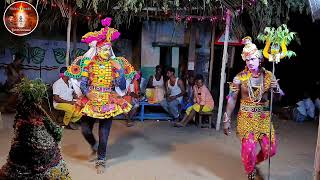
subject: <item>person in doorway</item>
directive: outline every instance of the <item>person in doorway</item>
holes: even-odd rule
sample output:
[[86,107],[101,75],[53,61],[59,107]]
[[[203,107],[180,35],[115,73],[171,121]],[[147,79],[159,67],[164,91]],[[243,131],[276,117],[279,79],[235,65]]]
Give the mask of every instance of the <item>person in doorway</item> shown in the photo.
[[165,96],[166,98],[160,102],[161,106],[174,118],[174,121],[177,121],[179,118],[181,105],[183,97],[185,94],[185,89],[184,84],[182,80],[175,76],[175,69],[171,67],[167,69],[167,77],[169,78],[165,84],[166,90],[166,94]]
[[[230,128],[232,113],[235,107],[238,96],[240,93],[240,108],[237,120],[237,133],[241,141],[242,150],[241,151],[242,161],[249,180],[254,180],[259,173],[256,166],[270,157],[276,154],[277,143],[273,126],[270,121],[270,109],[269,104],[270,92],[273,91],[275,95],[275,98],[279,98],[281,90],[276,79],[271,72],[264,69],[261,65],[263,58],[262,54],[252,42],[251,37],[247,37],[242,40],[245,45],[241,54],[242,58],[246,63],[245,69],[235,76],[232,83],[230,83],[230,92],[227,98],[228,100],[223,122],[224,126],[224,132],[227,136],[231,133]],[[260,152],[256,155],[256,148],[259,143],[261,147]]]
[[55,109],[60,110],[65,112],[64,118],[63,121],[64,125],[71,129],[78,129],[71,123],[74,123],[79,120],[82,116],[81,112],[77,110],[76,105],[76,99],[80,98],[78,97],[77,97],[74,90],[71,82],[69,77],[64,75],[65,71],[67,71],[67,67],[63,67],[61,68],[60,69],[60,78],[55,82],[54,83],[52,87],[53,91],[53,105]]
[[193,119],[196,114],[196,113],[203,112],[210,112],[212,111],[214,107],[214,103],[213,98],[210,92],[203,82],[204,80],[202,75],[198,74],[195,79],[195,84],[197,84],[193,87],[194,95],[194,100],[195,104],[190,107],[186,110],[186,114],[181,122],[179,122],[175,123],[175,126],[178,127],[184,127]]

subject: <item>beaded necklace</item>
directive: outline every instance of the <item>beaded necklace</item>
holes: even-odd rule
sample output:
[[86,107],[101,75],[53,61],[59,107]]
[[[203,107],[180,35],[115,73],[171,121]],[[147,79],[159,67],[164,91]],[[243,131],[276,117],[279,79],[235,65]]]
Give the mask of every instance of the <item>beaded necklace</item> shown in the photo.
[[[260,72],[259,74],[259,82],[258,80],[259,85],[253,84],[252,76],[250,76],[247,82],[248,90],[249,97],[251,102],[258,103],[261,101],[264,91],[264,78],[262,77],[264,77]],[[255,89],[254,91],[253,87],[257,87],[256,91]]]

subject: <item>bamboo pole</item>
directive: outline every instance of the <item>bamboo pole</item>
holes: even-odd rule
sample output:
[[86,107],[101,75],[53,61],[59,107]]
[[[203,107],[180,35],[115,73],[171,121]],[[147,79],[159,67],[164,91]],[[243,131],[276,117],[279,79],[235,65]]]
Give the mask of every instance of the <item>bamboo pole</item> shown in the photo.
[[319,117],[319,122],[317,141],[315,156],[314,165],[314,180],[320,180],[320,115]]
[[189,39],[189,43],[188,60],[188,65],[189,63],[193,64],[193,68],[192,70],[194,73],[196,60],[196,55],[195,51],[196,47],[196,28],[194,24],[191,24],[190,31]]
[[0,130],[4,128],[4,122],[3,121],[1,111],[0,113]]
[[76,57],[77,47],[77,17],[75,16],[73,20],[72,32],[73,34],[73,49],[72,47],[73,51],[73,61]]
[[215,33],[216,25],[215,22],[212,26],[211,39],[211,48],[210,59],[209,74],[209,89],[211,92],[212,88],[212,76],[213,70],[214,54],[214,49]]
[[[274,94],[273,90],[271,90],[270,101],[270,114],[269,131],[269,138],[268,155],[268,180],[270,180],[271,174],[270,175],[271,169],[271,158],[270,156],[271,152],[272,140],[272,124],[273,112],[272,114],[273,108],[273,100]],[[275,76],[275,61],[273,61],[272,64],[273,65],[272,72],[272,78],[276,77]]]
[[69,66],[70,65],[69,61],[70,63],[70,38],[71,34],[72,18],[72,11],[70,7],[69,11],[68,20],[67,35],[67,44],[66,59],[66,66]]
[[225,33],[224,47],[223,54],[221,72],[220,89],[220,96],[219,101],[218,114],[216,128],[217,132],[220,128],[220,125],[222,117],[222,113],[224,96],[224,86],[225,82],[226,74],[225,72],[228,55],[227,54],[228,47],[229,33],[231,17],[231,13],[230,10],[227,10],[226,24]]

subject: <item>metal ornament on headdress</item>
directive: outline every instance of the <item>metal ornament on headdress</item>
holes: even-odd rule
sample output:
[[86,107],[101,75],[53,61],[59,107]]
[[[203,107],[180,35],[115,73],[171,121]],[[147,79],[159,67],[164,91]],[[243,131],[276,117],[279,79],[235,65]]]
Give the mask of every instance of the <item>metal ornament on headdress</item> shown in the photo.
[[261,62],[262,58],[262,53],[258,49],[254,43],[252,43],[252,38],[248,36],[242,39],[242,44],[244,44],[245,45],[243,49],[243,51],[241,55],[241,56],[244,61],[249,58],[249,57],[254,56],[259,59],[260,59]]

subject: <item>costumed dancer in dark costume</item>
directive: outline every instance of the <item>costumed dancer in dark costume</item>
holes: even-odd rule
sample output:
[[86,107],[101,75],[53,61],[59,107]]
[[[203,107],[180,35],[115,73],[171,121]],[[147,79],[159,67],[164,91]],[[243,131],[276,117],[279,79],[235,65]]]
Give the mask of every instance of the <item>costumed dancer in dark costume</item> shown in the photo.
[[60,142],[62,135],[62,128],[55,124],[42,108],[41,105],[42,100],[46,95],[46,85],[39,80],[29,80],[23,79],[21,83],[16,86],[15,91],[19,96],[19,102],[17,106],[17,112],[14,123],[14,136],[6,164],[0,169],[0,180],[69,180],[71,179],[65,162],[62,157],[58,143]]

